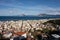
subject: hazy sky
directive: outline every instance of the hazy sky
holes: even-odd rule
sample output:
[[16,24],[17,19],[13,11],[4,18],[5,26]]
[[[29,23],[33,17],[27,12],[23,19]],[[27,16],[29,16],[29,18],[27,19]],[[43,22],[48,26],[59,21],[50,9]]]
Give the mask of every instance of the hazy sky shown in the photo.
[[49,14],[60,14],[60,0],[0,0],[0,16],[3,16],[16,15],[24,14],[29,15],[35,15],[44,13]]

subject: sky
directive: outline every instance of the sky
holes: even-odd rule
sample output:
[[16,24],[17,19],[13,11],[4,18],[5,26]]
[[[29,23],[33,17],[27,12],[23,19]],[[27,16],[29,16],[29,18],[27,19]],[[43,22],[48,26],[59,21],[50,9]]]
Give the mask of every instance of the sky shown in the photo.
[[60,0],[0,0],[0,16],[12,16],[24,14],[27,15],[32,15],[45,14],[52,14],[53,15],[60,14]]

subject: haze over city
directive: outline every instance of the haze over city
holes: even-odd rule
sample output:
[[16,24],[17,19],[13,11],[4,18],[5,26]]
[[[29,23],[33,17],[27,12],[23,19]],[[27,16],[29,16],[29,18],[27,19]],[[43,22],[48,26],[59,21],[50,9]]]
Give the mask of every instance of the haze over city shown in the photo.
[[0,16],[11,16],[24,14],[27,15],[33,15],[44,14],[42,13],[47,14],[60,14],[60,0],[0,0]]

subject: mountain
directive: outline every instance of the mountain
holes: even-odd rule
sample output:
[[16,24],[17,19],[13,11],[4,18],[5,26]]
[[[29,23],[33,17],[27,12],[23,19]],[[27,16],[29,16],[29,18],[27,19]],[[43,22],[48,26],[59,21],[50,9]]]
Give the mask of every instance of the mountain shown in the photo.
[[21,14],[19,15],[15,15],[18,16],[27,16],[25,14]]
[[[38,14],[38,16],[45,16],[52,15],[54,14]],[[59,15],[60,15],[60,14],[57,14],[53,16]]]
[[40,14],[36,16],[43,17],[47,17],[45,18],[49,17],[51,18],[54,17],[52,18],[56,17],[59,18],[60,16],[60,15],[56,14],[58,15],[46,14]]
[[48,14],[38,14],[38,16],[46,16],[50,14]]

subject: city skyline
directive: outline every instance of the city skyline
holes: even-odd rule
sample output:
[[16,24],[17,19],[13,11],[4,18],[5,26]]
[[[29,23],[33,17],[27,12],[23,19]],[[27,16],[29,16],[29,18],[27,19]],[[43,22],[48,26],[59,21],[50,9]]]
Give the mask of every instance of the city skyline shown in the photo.
[[60,14],[60,0],[0,0],[0,16],[11,16],[24,14],[27,15],[32,15],[45,14],[51,14],[55,15],[56,14]]

